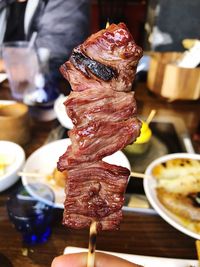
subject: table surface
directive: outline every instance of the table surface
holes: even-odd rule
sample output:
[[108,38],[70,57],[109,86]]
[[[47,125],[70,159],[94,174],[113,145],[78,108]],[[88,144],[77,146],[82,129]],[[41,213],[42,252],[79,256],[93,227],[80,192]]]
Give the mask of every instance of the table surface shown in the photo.
[[[123,219],[120,230],[112,232],[103,232],[98,235],[97,242],[97,249],[102,250],[142,255],[176,258],[196,259],[195,240],[176,230],[156,214],[149,214],[134,212],[124,212]],[[66,246],[88,247],[88,229],[82,230],[70,230],[61,225],[62,217],[62,210],[55,210],[55,214],[52,229],[52,234],[48,242],[43,244],[29,247],[22,243],[20,235],[13,227],[8,218],[5,206],[6,200],[9,195],[19,184],[19,181],[16,185],[5,191],[0,194],[0,257],[2,253],[10,260],[15,267],[27,266],[34,267],[41,267],[50,266],[54,257],[62,254]],[[147,90],[145,83],[139,83],[135,85],[135,95],[138,107],[138,115],[147,116],[152,108],[157,109],[157,114],[168,116],[177,116],[183,118],[190,134],[193,135],[199,124],[200,101],[183,101],[169,102],[154,95]],[[32,118],[31,129],[31,142],[24,146],[27,157],[38,148],[44,144],[51,130],[58,126],[59,122],[55,120],[48,122],[42,122]],[[0,84],[0,99],[10,99],[10,92],[6,85]]]

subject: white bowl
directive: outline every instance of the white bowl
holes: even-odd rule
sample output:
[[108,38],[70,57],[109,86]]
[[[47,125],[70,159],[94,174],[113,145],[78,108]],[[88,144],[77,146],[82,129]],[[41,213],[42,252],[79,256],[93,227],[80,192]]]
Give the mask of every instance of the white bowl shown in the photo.
[[72,129],[73,128],[73,124],[71,120],[68,116],[66,112],[65,107],[63,103],[66,101],[67,97],[68,96],[60,95],[57,99],[54,104],[54,110],[58,120],[63,127],[68,129]]
[[6,167],[5,172],[4,174],[0,176],[0,192],[4,191],[5,190],[14,184],[19,178],[18,172],[21,170],[24,164],[25,160],[25,153],[22,147],[17,144],[13,142],[7,141],[0,141],[0,155],[5,155],[10,158],[10,164]]

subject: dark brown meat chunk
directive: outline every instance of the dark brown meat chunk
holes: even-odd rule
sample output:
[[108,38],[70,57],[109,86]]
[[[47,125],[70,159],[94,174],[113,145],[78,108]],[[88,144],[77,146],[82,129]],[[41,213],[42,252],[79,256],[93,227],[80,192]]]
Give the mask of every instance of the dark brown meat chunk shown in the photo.
[[138,62],[142,55],[142,49],[136,45],[131,35],[123,22],[117,25],[113,24],[110,27],[90,36],[86,41],[77,48],[75,50],[91,59],[104,65],[105,65],[105,73],[107,68],[113,70],[113,74],[114,75],[109,75],[109,79],[103,79],[87,68],[82,64],[74,64],[74,58],[73,53],[70,60],[65,63],[61,66],[61,71],[63,75],[70,83],[74,91],[80,91],[92,88],[100,90],[110,89],[116,91],[122,91],[126,92],[131,90]]
[[100,229],[105,230],[108,226],[106,225],[112,225],[110,221],[115,217],[114,229],[120,222],[121,216],[116,218],[115,214],[119,214],[124,202],[124,193],[129,175],[129,171],[125,168],[109,164],[101,161],[95,163],[89,164],[83,168],[76,168],[68,172],[68,184],[66,188],[65,214],[64,219],[64,224],[77,228],[81,228],[90,225],[91,221],[94,220],[98,222]]
[[71,92],[69,96],[65,102],[66,110],[68,115],[72,120],[73,124],[80,127],[85,125],[92,121],[101,121],[112,122],[125,120],[135,115],[137,110],[136,106],[136,102],[134,98],[134,93],[132,92],[124,93],[126,92],[118,92],[111,90],[106,90],[98,91],[95,89],[90,89],[80,92],[74,92],[76,91]]
[[85,42],[74,49],[69,60],[62,65],[60,69],[63,75],[70,83],[73,91],[65,102],[66,110],[74,125],[73,129],[69,132],[69,136],[72,142],[65,153],[59,158],[58,167],[60,171],[68,170],[68,178],[66,188],[66,197],[63,221],[65,225],[77,229],[85,227],[89,227],[93,220],[97,221],[97,226],[98,230],[109,230],[118,229],[122,216],[122,209],[127,182],[129,173],[128,169],[103,162],[103,158],[123,148],[128,144],[133,142],[138,136],[140,132],[141,123],[136,117],[136,104],[133,93],[131,91],[138,61],[142,55],[142,50],[135,43],[125,24],[121,23],[117,25],[113,24],[108,28],[90,36]]
[[141,124],[139,120],[135,117],[126,120],[117,122],[98,121],[92,121],[84,127],[74,128],[68,132],[70,138],[72,142],[72,144],[68,149],[66,153],[60,157],[59,162],[59,169],[61,170],[70,169],[79,164],[83,162],[94,162],[100,160],[105,157],[112,154],[117,151],[120,150],[135,140],[135,137],[139,135]]

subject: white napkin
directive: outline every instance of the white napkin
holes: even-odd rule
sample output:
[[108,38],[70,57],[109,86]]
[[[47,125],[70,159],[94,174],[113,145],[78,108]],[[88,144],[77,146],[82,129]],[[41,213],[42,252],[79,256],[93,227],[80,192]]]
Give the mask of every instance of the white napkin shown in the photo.
[[[198,260],[182,259],[166,258],[158,257],[144,256],[129,254],[118,253],[105,251],[99,251],[106,253],[117,256],[134,263],[142,265],[146,267],[161,267],[159,266],[166,267],[198,267]],[[83,248],[73,247],[66,247],[64,251],[64,254],[69,254],[83,252],[87,252],[88,250]]]

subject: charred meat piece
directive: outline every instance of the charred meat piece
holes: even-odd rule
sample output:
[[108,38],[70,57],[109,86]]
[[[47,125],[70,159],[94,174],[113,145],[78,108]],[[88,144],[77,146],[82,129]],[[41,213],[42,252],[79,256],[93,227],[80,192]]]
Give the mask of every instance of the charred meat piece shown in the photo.
[[[90,36],[85,42],[75,49],[69,61],[63,64],[60,69],[63,75],[70,83],[74,91],[82,91],[93,87],[97,90],[101,90],[110,89],[116,91],[122,91],[126,92],[131,90],[138,62],[142,55],[142,49],[136,45],[132,37],[124,23],[121,23],[117,25],[113,24],[108,28]],[[87,58],[94,61],[96,65],[101,64],[99,68],[94,71],[94,68],[88,68]],[[79,65],[75,57],[77,51],[86,58],[79,60]],[[104,75],[100,75],[100,72],[107,74],[107,78],[103,79]],[[85,61],[85,64],[82,62]]]
[[117,72],[111,67],[105,65],[97,61],[93,60],[87,56],[83,54],[80,50],[80,48],[77,48],[76,50],[75,48],[72,54],[71,59],[72,64],[86,76],[89,78],[91,78],[90,72],[97,77],[103,80],[104,81],[108,81],[117,76]]

